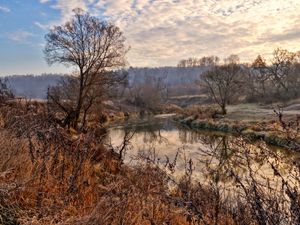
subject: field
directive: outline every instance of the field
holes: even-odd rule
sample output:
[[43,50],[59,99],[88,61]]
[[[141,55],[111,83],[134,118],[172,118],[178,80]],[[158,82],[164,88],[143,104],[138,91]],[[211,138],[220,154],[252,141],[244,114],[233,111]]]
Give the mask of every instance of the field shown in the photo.
[[[276,120],[277,118],[276,113],[275,115],[274,109],[278,111],[278,105],[276,104],[267,105],[251,104],[240,104],[238,105],[232,105],[228,106],[228,115],[225,116],[226,119],[234,120],[253,121],[265,121]],[[298,103],[300,100],[299,100],[292,103],[291,103],[284,107],[282,107],[284,116],[289,117],[295,117],[300,114],[300,104]]]

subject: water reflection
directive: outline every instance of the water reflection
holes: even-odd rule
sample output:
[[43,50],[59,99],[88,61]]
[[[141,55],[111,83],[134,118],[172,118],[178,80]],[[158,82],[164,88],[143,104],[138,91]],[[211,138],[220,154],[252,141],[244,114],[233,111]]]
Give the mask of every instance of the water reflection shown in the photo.
[[278,168],[283,176],[289,179],[292,175],[291,171],[295,171],[295,165],[297,165],[297,154],[289,154],[284,150],[271,147],[259,142],[252,143],[240,137],[231,136],[220,133],[204,132],[197,132],[177,126],[172,121],[164,119],[154,119],[142,121],[134,122],[129,122],[120,126],[114,126],[109,131],[109,136],[113,146],[120,146],[126,133],[131,132],[135,132],[130,142],[130,151],[127,151],[125,162],[134,162],[134,159],[143,157],[153,161],[158,161],[164,166],[168,161],[176,159],[176,171],[175,176],[180,176],[184,175],[187,161],[191,159],[193,163],[193,177],[202,181],[209,182],[213,179],[217,181],[228,182],[234,178],[233,174],[242,178],[251,171],[255,171],[255,176],[260,177],[259,180],[268,180],[274,177],[274,167]]
[[[300,196],[299,192],[300,180],[300,165],[299,154],[268,146],[262,142],[251,142],[243,138],[218,133],[204,132],[196,132],[177,126],[169,120],[159,120],[141,121],[113,127],[108,131],[113,146],[121,145],[125,132],[131,131],[135,133],[130,141],[131,147],[125,158],[125,163],[134,163],[138,160],[144,159],[158,165],[168,173],[180,182],[188,176],[188,184],[192,178],[194,183],[198,184],[197,192],[205,185],[215,193],[214,199],[221,199],[229,204],[229,208],[236,210],[247,209],[259,224],[300,224]],[[193,201],[191,194],[187,194],[186,201]],[[232,212],[233,214],[237,213],[243,216],[244,212]],[[192,188],[184,193],[191,193]],[[188,185],[180,185],[187,189]]]

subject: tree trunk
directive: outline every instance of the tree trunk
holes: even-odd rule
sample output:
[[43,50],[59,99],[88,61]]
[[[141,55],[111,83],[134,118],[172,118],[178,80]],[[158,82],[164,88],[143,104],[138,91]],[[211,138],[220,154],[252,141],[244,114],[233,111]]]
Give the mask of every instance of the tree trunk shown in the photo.
[[72,120],[73,124],[72,125],[75,130],[77,130],[79,121],[80,114],[82,107],[83,100],[82,98],[84,86],[83,83],[84,76],[82,68],[80,68],[80,84],[78,97],[77,104],[75,111],[75,114],[73,122]]
[[225,115],[227,114],[226,105],[224,103],[221,107],[222,110],[222,114]]

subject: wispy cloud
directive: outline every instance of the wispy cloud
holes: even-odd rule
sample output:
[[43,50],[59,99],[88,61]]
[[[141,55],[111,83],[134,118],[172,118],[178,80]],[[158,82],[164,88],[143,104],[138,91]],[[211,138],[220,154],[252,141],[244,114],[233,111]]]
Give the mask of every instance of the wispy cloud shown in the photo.
[[61,23],[69,19],[74,8],[78,7],[113,21],[123,30],[131,49],[128,56],[130,63],[134,66],[146,66],[175,65],[179,59],[191,56],[201,56],[214,54],[224,57],[232,53],[241,54],[243,60],[252,60],[257,54],[268,53],[272,52],[276,45],[282,45],[293,50],[298,47],[300,20],[300,1],[290,0],[204,0],[200,1],[190,0],[134,0],[52,0],[52,7],[61,11],[61,19],[51,23]]
[[76,8],[80,8],[86,11],[88,11],[89,8],[87,7],[90,5],[95,1],[93,0],[56,0],[56,1],[52,6],[52,8],[56,9],[61,11],[61,18],[60,22],[66,22],[73,14],[73,10]]
[[39,0],[41,4],[42,3],[46,3],[52,1],[50,0]]
[[10,33],[7,34],[7,37],[12,41],[19,42],[23,42],[27,41],[28,38],[34,36],[34,34],[26,31],[18,30],[18,31]]
[[4,6],[1,6],[0,4],[0,12],[4,12],[7,13],[11,11],[8,7]]
[[35,23],[33,24],[41,29],[46,30],[50,28],[52,26],[48,24],[43,24],[39,22],[35,21],[37,22],[33,22]]

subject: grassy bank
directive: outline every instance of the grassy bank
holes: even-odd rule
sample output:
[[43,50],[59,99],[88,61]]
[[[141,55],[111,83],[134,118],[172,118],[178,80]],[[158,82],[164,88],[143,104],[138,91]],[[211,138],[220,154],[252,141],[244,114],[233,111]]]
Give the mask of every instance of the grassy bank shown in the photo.
[[286,132],[281,131],[277,122],[260,122],[242,121],[224,120],[202,119],[198,119],[197,116],[186,116],[182,115],[174,118],[174,120],[180,124],[192,129],[199,130],[217,131],[239,135],[249,138],[252,140],[262,140],[269,144],[274,145],[280,147],[287,148],[299,151],[300,141],[300,137],[296,136],[293,140],[287,136]]

